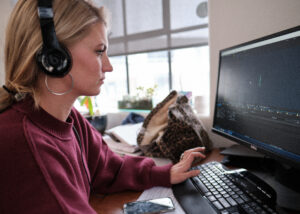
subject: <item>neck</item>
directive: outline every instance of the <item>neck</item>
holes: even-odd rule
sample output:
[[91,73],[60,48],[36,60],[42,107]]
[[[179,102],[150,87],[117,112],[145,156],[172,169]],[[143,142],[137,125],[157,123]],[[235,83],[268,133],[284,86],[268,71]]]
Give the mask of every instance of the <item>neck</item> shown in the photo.
[[[63,95],[56,95],[49,92],[45,85],[43,78],[40,78],[39,97],[39,105],[46,111],[53,116],[59,120],[64,121],[66,121],[70,113],[74,103],[77,98],[72,92],[72,90],[70,93]],[[56,84],[51,86],[53,87],[59,89],[57,90],[65,91],[68,86],[65,87],[60,85],[63,85],[58,81],[65,81],[62,79],[56,79]]]
[[[44,80],[45,76],[41,75],[39,81],[39,104],[43,109],[56,118],[62,121],[66,121],[71,111],[72,107],[74,103],[77,98],[71,90],[71,92],[64,95],[56,95],[52,93],[46,88]],[[69,90],[67,89],[71,87],[68,84],[68,77],[63,77],[65,78],[48,78],[48,83],[52,89],[53,88],[54,88],[59,91],[64,91]]]
[[72,99],[65,95],[61,96],[53,95],[51,94],[47,96],[43,96],[40,100],[40,105],[43,109],[56,118],[62,121],[66,121],[71,111],[73,105],[75,101],[75,97],[74,99]]

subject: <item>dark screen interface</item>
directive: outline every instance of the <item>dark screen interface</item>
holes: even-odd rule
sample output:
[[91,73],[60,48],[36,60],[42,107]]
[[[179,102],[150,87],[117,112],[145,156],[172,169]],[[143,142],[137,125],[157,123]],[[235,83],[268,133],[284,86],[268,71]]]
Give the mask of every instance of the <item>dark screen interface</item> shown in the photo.
[[221,52],[219,72],[219,78],[217,96],[214,119],[214,128],[222,132],[252,144],[295,159],[300,160],[300,34],[298,30],[298,35],[294,37],[290,37],[263,42],[245,47],[239,47]]

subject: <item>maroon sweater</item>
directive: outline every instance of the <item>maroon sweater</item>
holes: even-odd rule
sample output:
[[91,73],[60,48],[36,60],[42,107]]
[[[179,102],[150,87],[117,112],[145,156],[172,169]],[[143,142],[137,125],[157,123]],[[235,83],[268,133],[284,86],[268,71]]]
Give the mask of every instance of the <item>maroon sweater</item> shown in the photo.
[[[84,214],[96,213],[89,205],[89,198],[90,192],[89,181],[90,179],[94,190],[99,193],[109,193],[126,190],[141,190],[156,186],[170,186],[170,165],[159,167],[149,158],[126,156],[122,158],[111,151],[103,140],[100,134],[73,108],[67,122],[63,122],[55,118],[42,109],[34,110],[32,99],[28,98],[15,104],[0,115],[0,214],[14,214],[21,213],[25,214],[68,213],[75,214],[79,213]],[[85,173],[81,158],[81,151],[75,134],[72,128],[74,126],[78,132],[82,143],[83,159],[87,167],[87,174]]]

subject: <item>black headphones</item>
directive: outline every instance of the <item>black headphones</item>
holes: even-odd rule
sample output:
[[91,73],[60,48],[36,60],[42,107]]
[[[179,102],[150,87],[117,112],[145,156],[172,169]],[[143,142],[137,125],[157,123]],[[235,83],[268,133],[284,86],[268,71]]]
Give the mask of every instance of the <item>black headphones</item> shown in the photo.
[[67,49],[61,44],[59,42],[56,35],[54,25],[53,17],[52,0],[38,0],[38,15],[39,17],[42,36],[43,41],[43,45],[41,49],[36,53],[36,61],[40,69],[48,75],[55,77],[62,77],[66,75],[71,70],[72,64],[72,60],[71,55]]

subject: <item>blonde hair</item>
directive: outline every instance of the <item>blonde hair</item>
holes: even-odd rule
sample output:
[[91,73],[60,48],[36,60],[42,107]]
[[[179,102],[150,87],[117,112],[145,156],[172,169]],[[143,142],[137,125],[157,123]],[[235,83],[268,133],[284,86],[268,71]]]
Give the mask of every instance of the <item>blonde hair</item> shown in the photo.
[[[11,91],[18,93],[23,93],[32,96],[37,107],[38,101],[37,83],[38,77],[41,72],[38,68],[35,59],[36,52],[42,47],[42,39],[40,25],[37,10],[37,0],[19,0],[11,13],[9,21],[7,25],[5,45],[4,51],[5,57],[5,86]],[[103,22],[107,27],[108,23],[106,8],[98,8],[91,3],[91,1],[79,0],[54,0],[53,3],[54,21],[56,34],[60,43],[67,47],[75,43],[84,37],[88,32],[91,25],[97,22]],[[0,112],[10,106],[14,102],[14,97],[2,88],[0,90]]]

